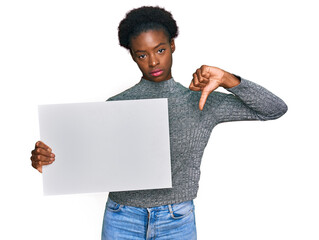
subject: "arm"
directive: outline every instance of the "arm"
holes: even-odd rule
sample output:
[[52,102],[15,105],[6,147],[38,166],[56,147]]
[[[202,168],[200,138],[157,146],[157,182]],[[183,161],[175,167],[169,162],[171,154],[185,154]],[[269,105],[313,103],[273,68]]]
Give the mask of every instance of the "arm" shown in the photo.
[[199,104],[199,108],[202,110],[209,94],[220,86],[234,94],[226,94],[224,98],[217,108],[216,115],[219,122],[246,120],[267,120],[279,118],[281,116],[287,111],[287,105],[278,97],[266,89],[254,83],[244,79],[241,79],[221,69],[208,66],[201,66],[193,75],[193,79],[190,86],[191,90],[202,92]]
[[218,122],[234,121],[245,120],[271,120],[276,119],[280,117],[285,114],[287,110],[287,106],[284,101],[263,87],[257,84],[242,78],[240,83],[234,87],[225,89],[234,94],[227,94],[223,100],[218,107],[216,114],[218,118]]

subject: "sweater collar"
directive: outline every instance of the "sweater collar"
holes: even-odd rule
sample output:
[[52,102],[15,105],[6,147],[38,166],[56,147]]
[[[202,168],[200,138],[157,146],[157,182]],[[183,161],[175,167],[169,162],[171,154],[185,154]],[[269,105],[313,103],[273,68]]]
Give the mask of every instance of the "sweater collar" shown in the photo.
[[166,91],[170,92],[176,89],[177,84],[178,83],[174,81],[174,78],[171,78],[171,79],[159,82],[155,82],[141,78],[141,80],[139,84],[145,88],[149,90],[162,91]]

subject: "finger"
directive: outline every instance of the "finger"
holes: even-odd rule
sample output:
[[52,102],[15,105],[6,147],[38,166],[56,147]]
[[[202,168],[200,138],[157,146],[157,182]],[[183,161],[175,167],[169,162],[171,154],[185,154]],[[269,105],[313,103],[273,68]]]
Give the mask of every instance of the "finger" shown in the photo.
[[42,163],[38,165],[40,166],[49,165],[53,163],[55,161],[52,161],[48,162],[39,162]]
[[226,72],[221,69],[216,67],[204,65],[200,68],[202,69],[202,73],[203,77],[209,78],[212,79],[210,78],[218,79],[218,80],[222,79],[222,78],[224,74]]
[[195,74],[197,78],[198,84],[202,84],[207,85],[204,83],[207,83],[207,80],[204,79],[202,74],[202,70],[200,68],[198,69],[197,69]]
[[36,169],[38,166],[37,162],[32,161],[31,163],[32,167]]
[[38,162],[32,161],[31,166],[32,164],[32,167],[36,169],[40,172],[42,173],[42,166],[47,165],[49,165],[53,163],[54,162],[44,162],[40,161]]
[[201,91],[202,88],[194,86],[193,81],[192,81],[189,87],[190,90],[197,91]]
[[201,87],[205,87],[209,82],[209,76],[211,75],[207,74],[204,74],[203,70],[201,68],[196,71],[196,75],[200,84],[201,84]]
[[42,162],[46,163],[47,162],[51,162],[55,161],[55,158],[47,157],[46,157],[42,155],[34,155],[31,157],[31,161],[36,162]]
[[214,67],[210,67],[206,65],[202,65],[201,68],[201,73],[203,77],[209,79],[211,75],[210,73],[210,69]]
[[50,152],[52,152],[52,149],[44,143],[42,141],[38,141],[37,143],[36,141],[35,148],[41,148],[45,149]]
[[48,157],[53,157],[51,158],[55,157],[55,154],[45,149],[41,148],[37,148],[35,149],[31,152],[33,156],[34,155],[42,155]]
[[209,91],[204,91],[203,89],[199,103],[199,109],[202,111],[206,102],[207,99],[210,93]]
[[202,91],[201,97],[199,103],[199,109],[202,110],[203,110],[204,106],[209,95],[210,94],[219,87],[218,83],[216,82],[212,82],[206,86]]
[[193,74],[193,81],[192,79],[193,84],[195,87],[204,88],[206,85],[206,83],[204,83],[199,80],[201,77],[199,72],[198,71],[197,69],[196,73]]
[[32,167],[36,169],[41,173],[42,173],[42,166],[37,164],[37,163],[32,162]]

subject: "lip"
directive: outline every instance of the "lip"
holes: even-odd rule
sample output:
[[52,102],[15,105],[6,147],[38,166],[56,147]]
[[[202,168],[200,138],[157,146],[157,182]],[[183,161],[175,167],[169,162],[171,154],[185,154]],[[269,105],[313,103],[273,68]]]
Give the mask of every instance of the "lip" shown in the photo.
[[161,69],[157,69],[150,72],[150,73],[153,77],[157,77],[161,75],[164,71]]

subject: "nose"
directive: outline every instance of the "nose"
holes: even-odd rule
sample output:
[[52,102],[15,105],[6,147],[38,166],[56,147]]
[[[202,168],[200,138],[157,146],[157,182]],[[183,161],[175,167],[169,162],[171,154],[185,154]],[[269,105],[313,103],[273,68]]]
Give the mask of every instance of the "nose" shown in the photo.
[[153,67],[159,64],[159,62],[157,58],[153,53],[151,56],[150,54],[149,61],[149,66],[152,67]]

